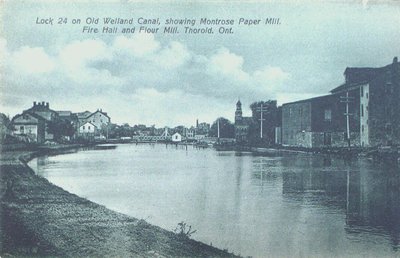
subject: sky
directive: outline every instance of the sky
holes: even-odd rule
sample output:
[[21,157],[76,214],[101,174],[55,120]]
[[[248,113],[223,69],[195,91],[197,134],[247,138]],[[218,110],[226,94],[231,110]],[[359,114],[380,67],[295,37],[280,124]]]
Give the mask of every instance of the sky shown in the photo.
[[[0,40],[0,112],[13,116],[32,106],[32,101],[46,101],[53,110],[70,110],[74,112],[102,110],[108,112],[113,123],[145,124],[159,127],[183,125],[188,126],[195,125],[196,120],[212,123],[217,117],[225,117],[233,121],[236,103],[239,98],[243,105],[244,115],[250,115],[250,103],[257,101],[275,99],[281,104],[302,99],[326,94],[344,82],[343,72],[348,67],[379,67],[391,63],[394,56],[400,56],[400,1],[262,1],[104,1],[67,1],[63,3],[54,1],[6,1],[0,2],[1,27]],[[218,25],[212,26],[214,34],[185,34],[183,26],[179,27],[179,34],[149,33],[139,33],[138,20],[141,16],[146,19],[160,19],[160,31],[164,28],[166,19],[197,19],[194,28],[211,27],[198,24],[201,18],[216,19],[233,19],[232,34],[220,34]],[[133,19],[134,25],[118,25],[118,34],[82,33],[84,25],[102,30],[104,17]],[[261,19],[261,25],[238,24],[240,18],[249,19]],[[279,18],[280,25],[264,25],[265,18]],[[135,33],[124,34],[120,31],[125,27],[137,27]],[[53,25],[41,24],[40,20],[53,18]],[[87,18],[99,19],[99,24],[86,24]],[[57,24],[59,18],[67,18],[67,23]],[[81,19],[81,24],[72,24],[72,19]]]

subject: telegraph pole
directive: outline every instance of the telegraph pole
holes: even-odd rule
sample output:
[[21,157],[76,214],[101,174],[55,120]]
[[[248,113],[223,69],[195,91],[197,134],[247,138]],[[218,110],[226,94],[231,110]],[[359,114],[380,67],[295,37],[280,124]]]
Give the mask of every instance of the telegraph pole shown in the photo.
[[219,140],[220,136],[220,131],[219,118],[217,120],[217,137]]
[[347,139],[348,147],[350,147],[350,132],[349,117],[354,114],[350,113],[349,112],[349,103],[353,101],[351,100],[355,98],[353,97],[349,97],[349,91],[347,91],[345,97],[341,96],[340,99],[341,99],[340,102],[345,103],[346,103],[346,112],[344,114],[346,117],[346,123],[347,135]]
[[263,107],[263,103],[261,103],[259,108],[256,108],[256,111],[260,112],[261,115],[259,120],[260,120],[260,137],[262,140],[263,136],[263,121],[266,119],[263,119],[263,112],[267,112],[268,110],[267,108]]

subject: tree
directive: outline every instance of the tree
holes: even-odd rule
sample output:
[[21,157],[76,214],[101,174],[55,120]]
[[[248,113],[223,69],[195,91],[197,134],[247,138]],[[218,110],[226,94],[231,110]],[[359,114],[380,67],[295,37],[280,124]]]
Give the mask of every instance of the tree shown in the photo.
[[75,129],[73,125],[70,121],[66,120],[58,119],[60,120],[51,121],[47,123],[47,132],[54,135],[55,139],[59,139],[62,136],[66,136],[71,137],[74,135],[75,131]]
[[114,139],[112,138],[127,137],[131,137],[135,134],[134,129],[134,127],[132,127],[128,124],[126,123],[122,125],[112,124],[103,124],[101,128],[101,134],[108,137],[109,138]]
[[221,117],[214,121],[210,129],[209,134],[212,137],[217,137],[218,135],[218,126],[217,124],[219,119],[220,138],[234,138],[234,126],[228,119]]
[[14,129],[11,122],[9,117],[2,113],[0,113],[0,142],[3,142],[7,135],[10,135],[11,133]]
[[118,133],[118,125],[116,124],[111,123],[109,124],[108,125],[108,137],[112,139],[117,138],[119,136]]

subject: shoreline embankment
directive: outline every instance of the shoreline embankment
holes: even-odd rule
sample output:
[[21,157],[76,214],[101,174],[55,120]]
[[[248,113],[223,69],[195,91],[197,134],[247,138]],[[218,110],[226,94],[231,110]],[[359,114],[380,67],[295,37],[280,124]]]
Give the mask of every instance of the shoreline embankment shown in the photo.
[[0,254],[5,257],[10,256],[36,256],[105,257],[233,257],[234,255],[227,252],[191,239],[184,235],[171,232],[138,219],[119,213],[68,192],[37,175],[26,163],[33,158],[44,155],[54,155],[77,150],[84,146],[74,145],[45,148],[39,149],[2,152],[0,156],[0,192],[1,196],[0,247]]

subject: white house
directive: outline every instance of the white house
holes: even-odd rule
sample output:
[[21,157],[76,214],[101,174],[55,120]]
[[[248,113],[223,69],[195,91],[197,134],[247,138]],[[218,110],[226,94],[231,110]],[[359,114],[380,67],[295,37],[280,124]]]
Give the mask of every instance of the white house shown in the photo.
[[172,135],[172,142],[181,142],[182,140],[182,136],[178,133],[176,133]]
[[86,123],[80,126],[78,130],[80,136],[84,138],[93,138],[97,129],[95,125],[89,122],[86,122]]
[[103,126],[107,126],[111,121],[110,117],[108,116],[106,112],[103,112],[101,109],[89,115],[86,119],[86,121],[91,123],[96,126],[98,130],[102,129]]

